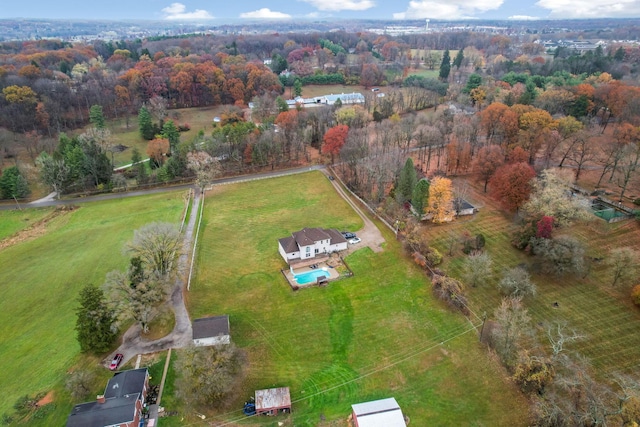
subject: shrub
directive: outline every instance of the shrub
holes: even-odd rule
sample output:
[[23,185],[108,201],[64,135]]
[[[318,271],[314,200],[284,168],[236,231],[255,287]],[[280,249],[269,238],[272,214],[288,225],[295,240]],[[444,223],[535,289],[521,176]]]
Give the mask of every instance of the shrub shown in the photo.
[[436,297],[448,304],[452,308],[461,311],[463,314],[468,315],[469,311],[467,307],[467,300],[464,294],[464,287],[462,283],[455,279],[450,277],[436,274],[432,278],[432,288]]
[[426,260],[428,265],[432,267],[439,265],[442,263],[443,257],[441,253],[436,249],[432,247],[430,247],[428,252],[426,255]]
[[531,282],[529,273],[521,267],[516,267],[506,271],[498,286],[501,292],[506,296],[519,297],[535,296],[536,292],[536,286]]
[[185,132],[190,130],[191,129],[189,124],[187,123],[185,123],[181,125],[178,125],[178,131],[181,132]]
[[640,285],[635,285],[637,286],[634,286],[631,292],[631,295],[632,301],[636,306],[640,306]]
[[552,363],[548,360],[544,358],[526,356],[516,365],[513,377],[514,381],[518,384],[523,392],[527,393],[531,393],[535,392],[541,394],[543,393],[546,385],[550,384],[555,376],[555,371]]

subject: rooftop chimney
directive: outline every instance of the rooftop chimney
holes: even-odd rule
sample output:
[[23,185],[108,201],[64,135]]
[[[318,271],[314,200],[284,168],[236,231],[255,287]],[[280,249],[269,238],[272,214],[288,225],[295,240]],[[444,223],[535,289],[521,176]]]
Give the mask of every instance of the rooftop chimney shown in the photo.
[[104,395],[97,395],[97,402],[101,404],[105,403],[106,400]]

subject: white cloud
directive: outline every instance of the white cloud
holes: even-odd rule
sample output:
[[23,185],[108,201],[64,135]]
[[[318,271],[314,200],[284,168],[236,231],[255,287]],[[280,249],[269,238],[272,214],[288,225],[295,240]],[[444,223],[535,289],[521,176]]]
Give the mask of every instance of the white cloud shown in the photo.
[[176,2],[167,7],[163,8],[162,11],[165,15],[164,19],[169,20],[194,20],[211,19],[215,18],[206,10],[197,9],[192,12],[186,12],[186,7],[184,4]]
[[263,19],[290,19],[291,15],[282,12],[272,11],[268,8],[261,8],[263,9],[256,10],[251,12],[241,13],[239,18]]
[[525,21],[533,21],[541,19],[539,17],[524,15],[514,15],[507,18],[508,20]]
[[465,19],[474,18],[476,14],[500,8],[505,0],[413,0],[409,2],[408,8],[405,12],[395,13],[393,15],[394,19],[422,19],[426,18],[437,19]]
[[640,15],[640,0],[601,0],[597,1],[587,0],[539,0],[535,5],[550,11],[549,18],[581,18],[628,17]]
[[360,11],[369,9],[375,6],[375,2],[372,0],[302,0],[308,3],[315,7],[319,10],[326,11],[334,11],[351,10]]

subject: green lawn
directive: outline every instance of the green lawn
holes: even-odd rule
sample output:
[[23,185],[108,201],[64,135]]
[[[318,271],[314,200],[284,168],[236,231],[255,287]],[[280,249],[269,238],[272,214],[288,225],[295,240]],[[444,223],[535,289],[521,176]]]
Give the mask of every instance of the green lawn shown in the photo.
[[38,209],[31,209],[0,211],[0,241],[8,237],[12,236],[16,233],[26,228],[31,226],[41,220],[52,212],[54,208],[42,208]]
[[[0,388],[5,393],[0,405],[0,415],[9,412],[17,398],[26,394],[33,395],[55,389],[57,410],[51,416],[40,421],[41,425],[62,425],[73,403],[60,389],[66,372],[76,366],[91,366],[99,360],[80,356],[74,332],[76,299],[79,291],[86,283],[101,285],[108,271],[125,268],[127,259],[122,250],[125,243],[132,238],[134,230],[149,222],[158,221],[179,222],[184,206],[182,191],[149,196],[83,204],[77,209],[58,216],[48,223],[46,235],[11,246],[0,251],[0,289],[2,296],[0,303],[0,370]],[[34,215],[39,215],[41,211],[34,211]]]
[[[207,196],[198,254],[196,277],[188,297],[189,310],[193,318],[209,315],[230,314],[232,338],[247,354],[249,368],[240,391],[225,408],[208,414],[222,421],[240,421],[242,403],[255,389],[279,386],[290,386],[293,400],[293,423],[298,426],[317,426],[321,420],[345,420],[352,404],[394,395],[414,425],[526,425],[526,402],[503,378],[503,374],[480,347],[473,326],[466,318],[450,312],[433,299],[425,276],[402,253],[392,234],[385,231],[386,245],[382,254],[363,247],[346,259],[356,276],[332,283],[326,288],[313,288],[292,292],[279,271],[285,265],[277,250],[277,240],[303,227],[332,227],[357,230],[363,224],[343,200],[339,198],[322,174],[313,173],[218,187]],[[273,425],[273,420],[254,418],[244,421],[250,424]]]

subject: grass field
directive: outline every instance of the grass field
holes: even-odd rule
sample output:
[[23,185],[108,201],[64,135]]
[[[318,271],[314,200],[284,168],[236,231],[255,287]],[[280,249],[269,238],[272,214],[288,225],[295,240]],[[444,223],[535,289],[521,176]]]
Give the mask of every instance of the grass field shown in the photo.
[[[37,238],[10,246],[0,251],[0,290],[3,296],[0,302],[0,373],[0,387],[4,395],[0,405],[0,416],[8,412],[18,397],[28,394],[33,395],[55,389],[57,410],[48,417],[30,425],[63,425],[71,407],[71,401],[62,388],[66,372],[76,366],[93,366],[99,359],[80,356],[74,330],[76,301],[79,290],[89,282],[101,286],[108,271],[125,268],[128,258],[121,252],[125,243],[132,238],[134,230],[149,222],[158,221],[179,222],[184,205],[182,191],[149,196],[86,204],[57,216],[47,224],[47,233]],[[1,212],[0,219],[2,223],[10,212]],[[43,211],[37,210],[33,214],[40,215]]]
[[[504,380],[502,371],[489,359],[479,345],[473,325],[464,317],[450,312],[433,299],[425,275],[404,257],[392,233],[384,231],[387,242],[383,253],[373,253],[368,247],[357,251],[346,259],[356,276],[332,283],[327,287],[292,292],[279,271],[285,264],[277,252],[277,239],[303,227],[332,227],[357,230],[362,222],[338,195],[321,173],[313,173],[218,187],[207,196],[197,262],[197,276],[187,300],[192,318],[209,315],[230,314],[232,338],[248,355],[248,371],[239,393],[222,409],[208,415],[227,422],[243,420],[242,402],[257,389],[278,386],[290,386],[293,404],[292,424],[299,426],[327,425],[347,418],[352,403],[394,396],[415,425],[525,425],[527,409],[525,400]],[[257,418],[244,421],[250,424],[274,425],[272,420]]]
[[42,208],[40,209],[30,209],[18,210],[0,211],[0,241],[15,234],[19,231],[31,226],[37,223],[52,212],[53,208]]
[[[557,322],[567,322],[568,326],[587,336],[584,340],[571,344],[569,349],[588,357],[599,374],[604,378],[617,371],[630,373],[637,370],[640,360],[640,336],[637,332],[640,327],[640,311],[631,304],[629,296],[630,288],[634,283],[611,287],[612,276],[605,261],[591,262],[591,269],[585,277],[557,277],[533,273],[532,278],[539,291],[535,299],[526,299],[525,303],[540,334],[541,342],[548,346],[544,332],[545,326]],[[502,271],[522,263],[531,264],[533,258],[513,248],[510,243],[513,233],[517,228],[511,215],[503,214],[492,201],[481,194],[481,187],[474,185],[475,193],[470,196],[472,200],[480,200],[483,205],[478,214],[444,226],[428,226],[433,245],[446,254],[450,236],[460,237],[466,229],[472,236],[482,232],[486,239],[486,250],[494,261],[494,277],[482,286],[469,289],[470,300],[475,311],[488,313],[490,318],[501,298],[496,286]],[[566,234],[574,236],[585,244],[587,258],[606,258],[610,249],[625,246],[640,250],[640,228],[636,220],[609,225],[595,217],[591,223],[554,231],[555,235]],[[465,257],[458,247],[453,258],[446,257],[444,268],[452,275],[460,275]],[[553,302],[558,302],[559,307],[554,307]]]

